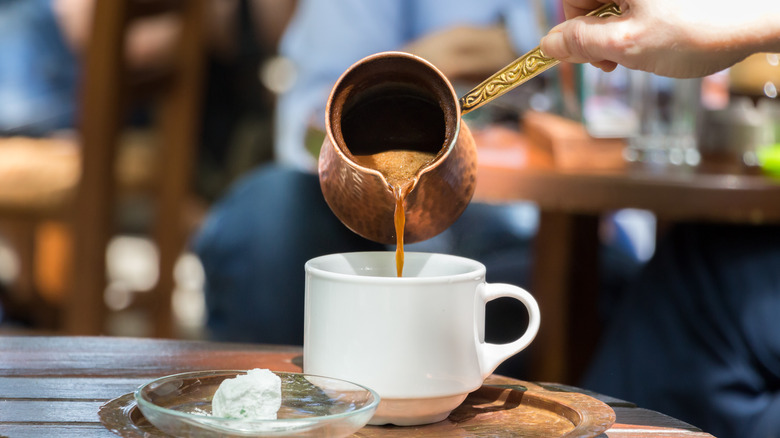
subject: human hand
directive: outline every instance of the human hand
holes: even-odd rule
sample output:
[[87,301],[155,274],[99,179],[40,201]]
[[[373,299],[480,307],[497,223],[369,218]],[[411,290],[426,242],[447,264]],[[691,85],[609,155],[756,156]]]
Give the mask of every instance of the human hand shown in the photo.
[[607,2],[607,0],[562,0],[567,20],[554,28],[541,40],[541,47],[545,55],[564,61],[579,63],[588,62],[606,71],[611,71],[618,65],[672,77],[699,77],[714,73],[730,66],[753,53],[780,51],[780,2],[761,0],[744,0],[740,3],[706,0],[615,0],[623,12],[621,16],[602,18],[581,16]]
[[481,80],[502,68],[519,56],[514,52],[505,29],[500,26],[483,27],[467,26],[458,26],[445,29],[441,31],[428,34],[407,45],[404,50],[422,57],[436,66],[449,79]]

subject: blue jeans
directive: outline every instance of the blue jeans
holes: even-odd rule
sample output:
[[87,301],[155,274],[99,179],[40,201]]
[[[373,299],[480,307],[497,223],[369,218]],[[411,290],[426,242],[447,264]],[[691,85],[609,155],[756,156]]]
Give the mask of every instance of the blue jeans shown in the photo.
[[700,224],[684,224],[673,229],[660,244],[655,255],[625,292],[590,370],[583,383],[584,387],[634,402],[643,407],[660,411],[689,422],[719,437],[762,438],[780,436],[780,227]]

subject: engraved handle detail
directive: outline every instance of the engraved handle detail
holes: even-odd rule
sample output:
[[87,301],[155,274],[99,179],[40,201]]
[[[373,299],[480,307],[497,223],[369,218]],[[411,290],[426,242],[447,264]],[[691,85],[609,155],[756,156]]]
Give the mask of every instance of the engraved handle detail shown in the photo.
[[[487,79],[459,99],[462,115],[483,105],[502,95],[561,62],[557,59],[546,57],[539,46],[514,61]],[[588,16],[606,17],[611,16],[619,16],[622,12],[615,3],[609,3],[589,13]]]

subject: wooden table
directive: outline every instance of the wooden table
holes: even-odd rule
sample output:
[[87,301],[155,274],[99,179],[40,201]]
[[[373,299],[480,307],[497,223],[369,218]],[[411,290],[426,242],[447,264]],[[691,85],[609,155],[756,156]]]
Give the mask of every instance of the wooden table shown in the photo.
[[[294,347],[128,338],[94,337],[46,337],[0,336],[0,437],[18,438],[54,436],[64,438],[115,437],[99,421],[98,410],[107,401],[133,391],[136,387],[152,378],[191,370],[268,368],[279,371],[299,371],[301,348]],[[697,438],[712,437],[687,424],[656,412],[639,408],[629,403],[596,395],[612,406],[618,421],[601,437],[620,438],[653,437]],[[427,436],[422,428],[417,428],[417,436]]]
[[602,214],[626,208],[651,210],[661,223],[680,221],[705,221],[747,223],[780,223],[780,180],[725,164],[704,164],[697,167],[631,165],[624,163],[620,155],[623,144],[615,141],[598,141],[591,139],[580,125],[548,115],[530,114],[526,119],[523,133],[500,129],[476,135],[480,158],[475,199],[486,202],[532,201],[540,207],[540,223],[534,247],[531,290],[538,302],[543,316],[539,334],[531,347],[531,379],[575,384],[588,362],[601,331],[597,321],[599,220]]

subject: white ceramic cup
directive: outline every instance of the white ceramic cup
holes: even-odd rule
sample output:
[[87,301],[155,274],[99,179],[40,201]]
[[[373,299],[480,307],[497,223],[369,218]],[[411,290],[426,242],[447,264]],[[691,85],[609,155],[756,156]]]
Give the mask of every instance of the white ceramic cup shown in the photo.
[[[362,252],[327,255],[310,260],[305,264],[306,277],[303,368],[306,373],[339,378],[369,386],[381,396],[380,404],[370,424],[416,425],[442,421],[505,360],[527,347],[537,334],[540,322],[539,306],[530,294],[517,286],[485,282],[485,267],[481,263],[465,258],[441,254],[407,253],[403,278],[396,277],[395,254],[391,252]],[[484,343],[485,303],[500,297],[510,297],[521,301],[528,311],[529,323],[525,332],[519,339],[507,344]]]

